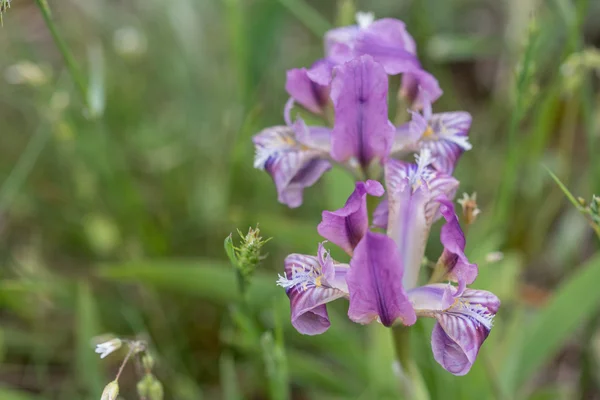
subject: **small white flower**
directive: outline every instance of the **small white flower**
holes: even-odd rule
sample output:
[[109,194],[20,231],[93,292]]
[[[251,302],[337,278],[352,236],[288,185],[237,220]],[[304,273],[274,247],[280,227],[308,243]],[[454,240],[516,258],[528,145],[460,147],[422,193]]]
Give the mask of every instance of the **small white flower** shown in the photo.
[[122,342],[120,339],[116,338],[109,341],[96,345],[96,347],[95,352],[99,354],[101,358],[105,358],[108,355],[117,350],[122,346]]

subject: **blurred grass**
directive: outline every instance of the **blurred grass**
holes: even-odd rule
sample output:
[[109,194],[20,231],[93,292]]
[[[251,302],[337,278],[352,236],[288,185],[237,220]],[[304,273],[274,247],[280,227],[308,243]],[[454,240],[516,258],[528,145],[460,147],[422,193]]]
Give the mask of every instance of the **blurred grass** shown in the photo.
[[[380,367],[382,376],[392,371],[365,357],[368,329],[347,322],[344,303],[331,306],[332,329],[319,337],[304,337],[293,331],[287,315],[271,313],[273,301],[287,308],[285,294],[273,285],[284,257],[290,252],[313,253],[320,239],[315,230],[322,210],[340,207],[351,190],[353,181],[335,169],[306,193],[303,207],[291,211],[278,203],[269,176],[252,168],[251,136],[264,127],[282,123],[285,69],[309,65],[322,54],[322,33],[342,17],[336,13],[344,8],[335,1],[284,0],[150,1],[98,4],[91,0],[51,2],[52,15],[83,71],[89,71],[86,102],[96,106],[84,114],[80,97],[33,2],[13,2],[0,31],[0,177],[0,280],[1,334],[0,399],[98,398],[102,387],[115,376],[119,356],[100,361],[92,350],[91,337],[104,332],[147,337],[157,350],[158,376],[165,384],[168,399],[268,398],[260,338],[264,332],[283,326],[293,398],[371,398],[372,365]],[[504,301],[493,330],[469,376],[456,379],[433,362],[430,346],[431,321],[418,322],[412,334],[417,360],[433,399],[496,398],[573,398],[581,392],[576,377],[585,367],[581,349],[589,349],[583,325],[599,311],[596,296],[598,242],[583,218],[572,218],[573,209],[541,164],[546,165],[577,196],[589,198],[600,189],[600,166],[594,158],[598,148],[598,80],[589,69],[571,77],[560,67],[571,54],[600,43],[600,9],[594,1],[436,0],[394,2],[356,1],[356,8],[404,20],[417,42],[422,63],[437,76],[445,93],[436,106],[437,110],[465,109],[473,114],[472,150],[464,155],[456,172],[464,192],[477,191],[483,214],[468,236],[468,254],[481,265],[476,287],[495,291]],[[229,232],[258,223],[268,243],[269,258],[251,286],[252,314],[244,320],[245,334],[228,328],[231,304],[237,300],[236,282],[221,246]],[[134,368],[124,375],[123,397],[134,399]],[[39,70],[20,76],[16,63],[28,59]],[[427,255],[435,258],[440,250],[435,231]],[[504,260],[494,263],[486,261],[487,253],[503,250]],[[591,395],[600,396],[596,380]]]

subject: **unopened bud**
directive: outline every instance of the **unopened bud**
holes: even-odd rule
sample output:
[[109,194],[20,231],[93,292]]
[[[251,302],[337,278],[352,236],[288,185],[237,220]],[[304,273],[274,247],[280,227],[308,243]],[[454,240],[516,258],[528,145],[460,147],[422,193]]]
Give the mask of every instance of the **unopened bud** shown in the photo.
[[270,239],[265,240],[261,237],[259,227],[256,228],[249,228],[248,233],[244,235],[238,230],[241,240],[240,246],[236,247],[233,244],[232,235],[229,235],[225,240],[224,246],[227,254],[232,264],[237,270],[241,279],[246,283],[248,283],[252,275],[261,262],[267,257],[261,254],[261,250],[264,244],[268,242]]
[[584,207],[587,205],[586,200],[584,198],[580,197],[578,197],[577,200],[580,205]]
[[476,198],[476,193],[473,193],[470,197],[467,193],[463,193],[463,198],[456,201],[461,205],[462,209],[463,216],[466,224],[470,225],[475,222],[476,218],[480,214],[481,210],[478,208]]
[[153,367],[154,369],[155,362],[152,356],[147,352],[146,352],[142,358],[142,364],[144,368],[147,372],[152,371]]
[[162,384],[151,374],[146,374],[144,378],[137,384],[137,389],[139,397],[148,399],[149,400],[162,400],[164,396],[164,392]]
[[119,386],[117,381],[115,380],[106,385],[101,396],[101,400],[116,400],[119,393]]

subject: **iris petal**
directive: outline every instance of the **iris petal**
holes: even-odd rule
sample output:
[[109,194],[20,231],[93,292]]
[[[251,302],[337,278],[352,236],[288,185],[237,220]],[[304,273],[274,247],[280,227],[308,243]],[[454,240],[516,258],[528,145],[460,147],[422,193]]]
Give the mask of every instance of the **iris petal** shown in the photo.
[[284,126],[276,126],[264,130],[253,138],[256,150],[254,166],[260,169],[265,169],[271,176],[276,186],[278,194],[278,200],[292,208],[300,206],[302,202],[304,188],[312,186],[320,177],[324,173],[331,168],[331,164],[326,160],[327,154],[320,150],[307,147],[298,141],[293,128]]
[[324,211],[322,214],[322,221],[317,228],[320,235],[335,244],[351,255],[355,247],[360,241],[368,229],[367,195],[378,196],[383,195],[384,191],[383,186],[377,181],[370,180],[366,182],[357,182],[354,190],[348,199],[344,207],[335,211]]
[[352,158],[356,159],[362,166],[368,166],[374,158],[384,159],[389,155],[394,137],[394,129],[388,119],[387,97],[388,89],[388,78],[382,66],[374,61],[370,56],[362,56],[335,68],[335,77],[332,82],[331,95],[335,111],[335,120],[331,144],[332,148],[331,155],[337,162],[345,162]]
[[378,318],[384,326],[390,326],[399,320],[406,325],[412,325],[416,320],[416,316],[402,285],[403,268],[401,259],[395,244],[388,236],[379,233],[367,232],[356,248],[346,278],[350,295],[350,303],[348,315],[352,321],[363,324],[367,324]]

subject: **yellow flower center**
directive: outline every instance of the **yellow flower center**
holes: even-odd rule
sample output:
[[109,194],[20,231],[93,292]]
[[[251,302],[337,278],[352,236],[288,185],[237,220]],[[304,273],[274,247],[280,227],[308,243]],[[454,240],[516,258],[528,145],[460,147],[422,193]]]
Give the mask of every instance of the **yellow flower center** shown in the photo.
[[422,138],[428,138],[433,135],[434,135],[434,132],[432,128],[428,125],[426,130],[425,131],[422,136]]

